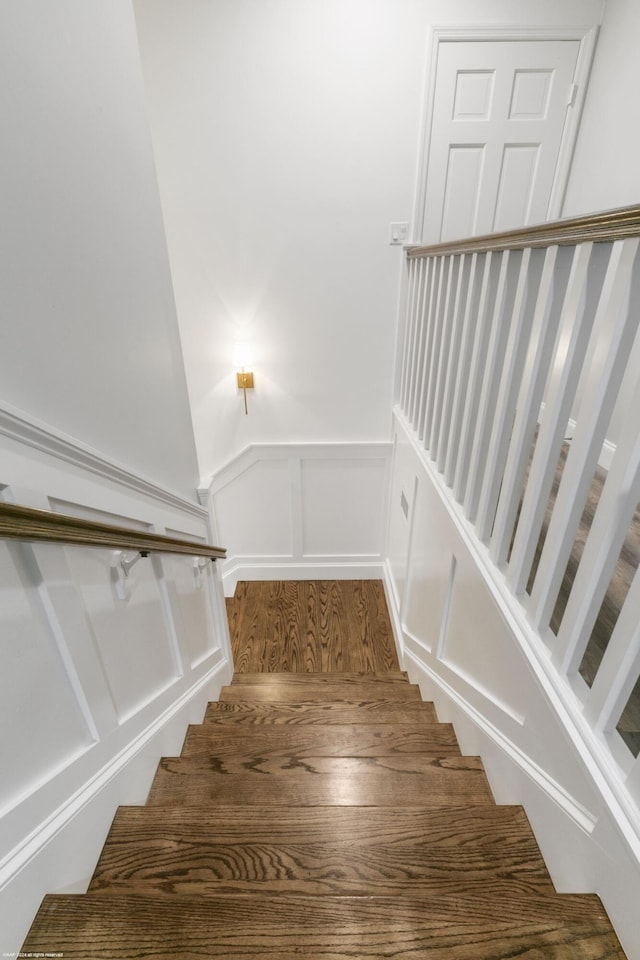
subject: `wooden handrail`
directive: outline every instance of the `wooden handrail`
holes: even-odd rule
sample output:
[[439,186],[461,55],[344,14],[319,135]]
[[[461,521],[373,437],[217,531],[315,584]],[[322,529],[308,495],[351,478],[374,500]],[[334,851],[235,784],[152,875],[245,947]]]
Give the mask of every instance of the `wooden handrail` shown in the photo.
[[584,242],[606,242],[640,235],[640,206],[629,206],[591,215],[565,219],[510,231],[432,245],[410,247],[407,251],[408,259],[458,254],[546,247],[557,245],[574,245]]
[[223,559],[227,552],[222,548],[208,544],[164,536],[119,526],[78,518],[5,502],[0,502],[0,538],[18,540],[77,545],[136,551],[181,554],[218,559]]

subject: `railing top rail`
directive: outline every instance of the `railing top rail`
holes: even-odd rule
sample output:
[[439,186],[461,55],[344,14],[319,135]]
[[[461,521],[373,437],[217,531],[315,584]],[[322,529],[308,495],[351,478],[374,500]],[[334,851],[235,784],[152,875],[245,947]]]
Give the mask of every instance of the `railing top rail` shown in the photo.
[[629,237],[640,236],[640,206],[636,205],[584,216],[559,220],[520,229],[431,245],[409,247],[406,254],[409,259],[468,253],[544,247],[559,245],[575,245],[586,241],[599,242],[612,241]]
[[160,535],[114,525],[64,515],[53,512],[2,502],[0,506],[0,538],[97,547],[132,551],[182,554],[222,560],[226,555],[225,549],[208,544]]

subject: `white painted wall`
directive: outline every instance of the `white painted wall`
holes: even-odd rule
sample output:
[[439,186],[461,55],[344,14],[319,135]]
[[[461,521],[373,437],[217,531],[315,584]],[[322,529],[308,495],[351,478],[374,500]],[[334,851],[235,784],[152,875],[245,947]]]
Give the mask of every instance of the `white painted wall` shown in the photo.
[[640,102],[636,94],[640,83],[640,60],[637,53],[637,38],[640,32],[640,7],[635,0],[606,0],[592,72],[563,212],[563,216],[571,216],[638,203],[640,199],[640,179],[638,175],[638,154],[640,150]]
[[2,119],[2,148],[0,152],[0,313],[0,390],[6,402],[88,444],[126,466],[194,498],[197,468],[181,352],[131,4],[130,0],[58,0],[54,5],[37,0],[4,0],[0,7],[0,115]]
[[[252,442],[389,440],[395,319],[402,250],[388,246],[388,222],[411,218],[420,141],[429,25],[590,24],[599,22],[602,0],[569,0],[516,4],[503,0],[292,0],[134,0],[153,138],[203,482]],[[237,340],[253,342],[256,386],[245,418],[235,383],[231,349]]]
[[[607,0],[605,7],[591,78],[563,211],[564,217],[640,203],[640,177],[638,173],[638,158],[640,151],[640,101],[636,94],[640,84],[640,60],[637,49],[637,38],[640,33],[640,5],[634,0]],[[620,433],[622,420],[633,396],[640,366],[640,338],[638,338],[617,406],[607,433],[609,444],[616,445]]]

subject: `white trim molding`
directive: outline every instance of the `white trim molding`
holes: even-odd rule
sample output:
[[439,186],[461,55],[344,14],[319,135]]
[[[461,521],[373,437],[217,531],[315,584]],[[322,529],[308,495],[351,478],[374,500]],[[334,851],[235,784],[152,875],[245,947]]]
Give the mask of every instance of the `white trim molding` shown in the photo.
[[197,504],[133,472],[80,441],[4,403],[0,408],[0,435],[48,455],[60,461],[70,464],[103,480],[111,481],[119,487],[123,487],[201,519],[206,518],[206,512]]

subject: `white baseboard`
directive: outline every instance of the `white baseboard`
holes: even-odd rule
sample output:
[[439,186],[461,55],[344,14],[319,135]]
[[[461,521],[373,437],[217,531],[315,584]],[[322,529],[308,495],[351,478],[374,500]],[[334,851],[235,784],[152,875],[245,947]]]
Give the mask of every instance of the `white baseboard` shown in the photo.
[[233,596],[238,582],[244,580],[250,581],[273,580],[312,580],[384,579],[383,562],[377,559],[369,562],[359,559],[329,560],[325,562],[316,560],[304,561],[290,561],[277,558],[260,560],[237,558],[229,562],[228,568],[223,565],[221,572],[225,597]]

